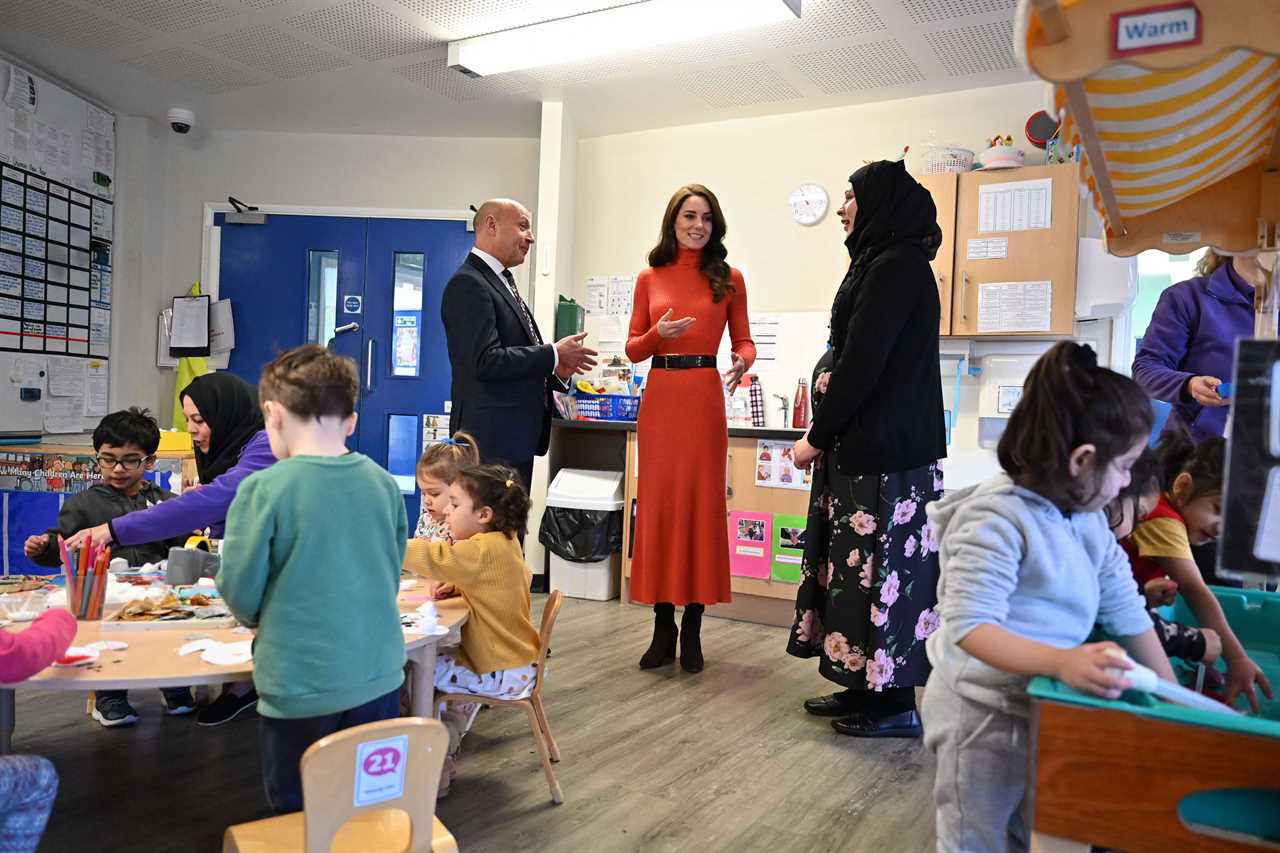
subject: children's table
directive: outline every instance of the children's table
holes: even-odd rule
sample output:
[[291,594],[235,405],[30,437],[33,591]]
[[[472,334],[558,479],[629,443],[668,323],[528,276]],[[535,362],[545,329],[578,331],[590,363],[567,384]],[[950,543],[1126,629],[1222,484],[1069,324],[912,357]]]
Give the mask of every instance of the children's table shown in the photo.
[[[219,666],[204,662],[198,652],[179,657],[178,650],[194,633],[224,643],[244,641],[249,635],[231,628],[203,629],[196,623],[187,628],[139,630],[103,630],[99,621],[81,622],[73,644],[79,647],[110,639],[128,643],[128,649],[116,652],[103,650],[94,665],[74,667],[49,667],[22,683],[0,686],[0,756],[12,752],[12,736],[16,725],[15,690],[26,689],[74,691],[128,690],[208,685],[252,679],[252,661],[241,665]],[[457,597],[437,602],[440,626],[449,630],[442,636],[405,635],[406,654],[411,665],[408,680],[413,716],[431,717],[436,653],[437,645],[455,645],[470,612],[462,599]],[[401,612],[411,612],[420,602],[401,598]],[[12,625],[0,630],[21,630],[24,625]]]

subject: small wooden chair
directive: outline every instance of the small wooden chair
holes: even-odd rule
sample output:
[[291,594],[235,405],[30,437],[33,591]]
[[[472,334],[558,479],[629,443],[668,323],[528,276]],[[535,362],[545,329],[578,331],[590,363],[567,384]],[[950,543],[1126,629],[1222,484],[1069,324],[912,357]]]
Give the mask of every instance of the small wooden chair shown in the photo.
[[451,701],[462,702],[481,702],[494,707],[519,707],[524,709],[528,716],[531,730],[551,793],[553,803],[561,804],[564,798],[561,788],[554,774],[551,764],[560,761],[560,752],[550,730],[541,694],[545,675],[547,654],[554,626],[563,598],[561,590],[555,590],[550,595],[544,608],[540,630],[540,644],[534,685],[531,695],[522,699],[503,699],[467,693],[436,693],[435,703]]
[[[398,718],[358,726],[335,733],[312,744],[301,758],[301,775],[305,806],[303,811],[228,827],[224,836],[223,853],[263,853],[285,851],[304,853],[372,853],[376,851],[419,853],[458,853],[457,841],[434,814],[442,767],[448,748],[449,734],[441,722],[422,718]],[[357,749],[363,743],[401,736],[408,736],[403,794],[364,806],[355,806]]]

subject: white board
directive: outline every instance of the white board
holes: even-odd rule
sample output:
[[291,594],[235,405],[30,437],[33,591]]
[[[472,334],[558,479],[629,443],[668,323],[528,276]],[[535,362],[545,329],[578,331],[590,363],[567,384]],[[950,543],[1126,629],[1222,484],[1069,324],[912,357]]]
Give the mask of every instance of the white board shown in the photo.
[[113,199],[115,168],[115,116],[63,88],[11,63],[0,61],[0,162],[12,164],[102,199]]
[[[75,434],[93,428],[104,411],[111,326],[114,213],[115,116],[58,85],[9,62],[0,60],[0,434]],[[50,384],[46,375],[33,376],[29,367],[36,362],[57,366],[58,380]]]

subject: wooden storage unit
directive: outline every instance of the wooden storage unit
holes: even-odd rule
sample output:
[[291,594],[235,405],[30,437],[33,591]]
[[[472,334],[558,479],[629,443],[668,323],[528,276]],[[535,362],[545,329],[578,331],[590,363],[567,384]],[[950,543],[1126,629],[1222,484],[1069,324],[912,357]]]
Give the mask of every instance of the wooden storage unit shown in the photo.
[[[1078,165],[1072,164],[1034,166],[1008,170],[972,172],[959,175],[954,238],[954,281],[950,334],[965,337],[984,335],[1071,335],[1074,327],[1078,243],[1080,231],[1080,206]],[[980,232],[980,188],[986,185],[1052,178],[1051,228],[1011,231]],[[983,283],[1043,281],[1052,282],[1052,297],[1049,329],[1014,329],[986,332],[979,332],[979,289]],[[1002,259],[968,260],[968,241],[977,238],[1008,238],[1008,256]]]
[[[727,509],[766,513],[807,516],[809,492],[784,489],[759,488],[754,485],[756,464],[756,437],[730,436],[727,463]],[[793,620],[797,585],[773,580],[733,576],[731,580],[733,603],[714,605],[707,611],[711,615],[789,627]],[[625,491],[623,571],[623,602],[629,601],[629,582],[632,558],[632,515],[636,493],[637,434],[631,431],[627,436]]]
[[951,335],[953,290],[955,259],[955,233],[958,183],[959,173],[946,172],[922,175],[918,182],[932,194],[937,212],[937,219],[942,235],[942,242],[934,259],[931,264],[938,287],[941,305],[940,325],[939,330],[941,335]]

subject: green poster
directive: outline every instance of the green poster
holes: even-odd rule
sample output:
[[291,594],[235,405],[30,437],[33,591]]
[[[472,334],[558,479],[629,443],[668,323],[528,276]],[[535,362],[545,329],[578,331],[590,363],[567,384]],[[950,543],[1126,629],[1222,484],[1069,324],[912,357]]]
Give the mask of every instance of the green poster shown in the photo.
[[773,543],[771,565],[771,578],[776,581],[796,584],[800,582],[806,532],[807,519],[803,516],[777,514],[773,515]]

